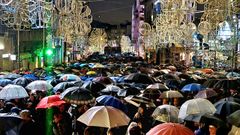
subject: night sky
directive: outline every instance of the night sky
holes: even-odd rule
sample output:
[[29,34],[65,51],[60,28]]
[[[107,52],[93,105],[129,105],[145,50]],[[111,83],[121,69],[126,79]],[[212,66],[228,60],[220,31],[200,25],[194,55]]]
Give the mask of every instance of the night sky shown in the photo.
[[89,5],[92,11],[92,14],[94,18],[94,20],[115,25],[117,24],[126,23],[127,21],[131,22],[132,4],[133,6],[134,0],[105,0],[103,1],[90,2]]

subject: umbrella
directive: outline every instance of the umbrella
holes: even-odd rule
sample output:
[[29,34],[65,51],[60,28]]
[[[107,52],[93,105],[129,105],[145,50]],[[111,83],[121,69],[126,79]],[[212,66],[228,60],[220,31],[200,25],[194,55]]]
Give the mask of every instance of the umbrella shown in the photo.
[[229,93],[229,91],[230,89],[239,90],[240,82],[239,80],[219,80],[214,86],[213,88],[218,90],[222,89],[225,93]]
[[85,74],[91,76],[91,75],[95,75],[98,74],[94,71],[89,71]]
[[164,91],[160,96],[160,98],[182,98],[183,96],[179,91],[171,90],[167,91]]
[[180,80],[180,79],[177,75],[171,74],[165,74],[164,76],[163,74],[163,79],[166,80]]
[[100,69],[105,68],[105,66],[99,63],[97,63],[91,68],[95,69],[93,68],[97,69],[98,67]]
[[240,109],[240,104],[236,103],[237,102],[227,101],[219,101],[215,103],[214,102],[214,106],[215,106],[217,110],[216,110],[215,114],[219,115],[225,118],[227,118],[225,117]]
[[21,87],[26,87],[28,84],[32,82],[32,80],[27,78],[21,77],[19,78],[18,78],[14,80],[13,79],[13,84],[23,86]]
[[68,103],[79,105],[90,104],[95,103],[95,99],[92,95],[90,91],[86,89],[77,87],[72,87],[67,89],[62,93],[61,94],[60,98],[67,102]]
[[158,83],[154,83],[156,84],[152,84],[146,87],[148,88],[145,89],[154,89],[162,91],[166,91],[170,89],[164,84]]
[[48,81],[38,80],[36,81],[34,81],[27,85],[26,88],[26,89],[33,90],[47,91],[53,88],[54,87],[50,84],[46,82]]
[[146,97],[150,99],[158,99],[161,93],[161,91],[156,89],[145,89],[142,94],[142,96]]
[[127,112],[127,108],[126,107],[118,98],[108,95],[103,95],[97,98],[96,99],[97,102],[103,105],[107,106],[111,106],[121,110],[124,112]]
[[217,96],[219,94],[215,93],[217,92],[212,89],[207,89],[205,90],[200,91],[193,97],[196,98],[205,98],[205,99]]
[[54,93],[58,92],[62,92],[68,88],[75,86],[74,85],[74,83],[72,82],[62,82],[58,84],[54,87],[53,86],[53,91]]
[[129,87],[122,89],[118,91],[117,95],[120,97],[125,97],[131,95],[135,95],[140,94],[140,92],[137,88],[133,87]]
[[162,106],[158,106],[154,111],[152,114],[152,117],[156,120],[163,122],[169,122],[178,123],[178,119],[179,109],[177,107],[170,105],[160,105]]
[[59,80],[64,81],[81,81],[80,77],[76,75],[72,74],[65,74],[61,77],[60,78]]
[[168,74],[172,71],[168,69],[163,69],[159,71],[165,74]]
[[162,123],[164,124],[160,124],[151,129],[146,135],[194,135],[194,134],[191,130],[184,126],[180,124],[174,123]]
[[25,89],[21,86],[15,85],[10,85],[12,84],[5,86],[0,92],[0,99],[6,99],[4,100],[15,99],[24,98],[29,97],[29,96]]
[[215,113],[216,109],[212,103],[208,100],[207,99],[197,98],[198,99],[194,99],[188,100],[182,104],[182,105],[179,112],[178,118],[184,119],[189,115],[205,114],[207,113],[211,114]]
[[154,80],[152,78],[145,74],[139,73],[134,73],[127,75],[124,79],[124,81],[128,82],[132,82],[146,84],[153,84],[154,82]]
[[82,86],[82,88],[85,88],[91,91],[91,93],[92,91],[94,95],[95,94],[104,89],[105,87],[106,89],[105,85],[97,82],[92,81],[89,81],[85,82]]
[[22,120],[20,116],[14,113],[10,114],[6,113],[0,113],[0,131],[6,131],[16,128],[14,127],[19,127],[21,122],[22,122]]
[[108,128],[112,128],[116,127],[125,126],[130,122],[130,120],[126,114],[120,110],[110,106],[95,106],[86,111],[83,115],[80,116],[77,120],[87,125],[88,126],[103,127]]
[[167,69],[174,71],[176,71],[176,67],[174,66],[168,66]]
[[92,80],[95,82],[97,82],[105,85],[112,84],[114,82],[111,78],[102,76],[101,77],[97,77]]
[[9,84],[13,84],[13,82],[11,80],[7,79],[0,79],[0,86],[4,87],[5,86]]
[[34,80],[32,81],[39,80],[39,76],[38,78],[35,74],[26,74],[28,75],[24,75],[23,77],[29,79]]
[[121,90],[121,88],[120,87],[113,85],[107,85],[106,88],[105,87],[102,91],[101,89],[101,93],[109,94],[114,93],[119,93],[117,92]]
[[200,84],[194,83],[190,83],[192,84],[188,84],[184,86],[181,90],[181,91],[186,92],[193,92],[200,91],[205,89],[205,87]]
[[141,103],[145,104],[150,107],[155,107],[155,104],[148,98],[140,96],[130,95],[126,97],[125,96],[124,100],[129,103],[137,107],[139,107]]
[[218,101],[230,101],[235,102],[240,104],[240,99],[239,98],[231,97],[225,97],[227,98],[223,98]]
[[166,80],[165,82],[167,86],[171,89],[178,89],[180,85],[180,81],[176,80]]
[[18,78],[22,76],[18,74],[6,74],[8,75],[4,75],[5,80],[6,79],[13,80]]
[[239,118],[240,114],[240,110],[239,110],[237,111],[236,111],[227,117],[227,122],[231,124],[232,125],[237,126],[235,127],[240,127],[240,116]]
[[226,122],[225,122],[222,120],[213,115],[209,114],[205,114],[201,116],[200,122],[203,123],[207,124],[208,125],[213,125],[218,128],[221,127],[226,127]]
[[203,83],[203,87],[204,86],[208,88],[213,88],[215,84],[220,80],[217,79],[209,79]]
[[236,127],[237,126],[232,126],[232,128],[230,132],[229,131],[228,135],[239,135],[240,133],[240,128]]
[[211,69],[201,69],[200,71],[206,74],[211,74],[215,72]]
[[50,108],[54,106],[58,106],[65,103],[65,101],[61,100],[59,95],[50,95],[52,96],[43,97],[45,98],[41,99],[41,101],[37,104],[36,109],[43,109]]
[[226,77],[229,78],[240,78],[240,74],[235,72],[230,72],[226,74]]

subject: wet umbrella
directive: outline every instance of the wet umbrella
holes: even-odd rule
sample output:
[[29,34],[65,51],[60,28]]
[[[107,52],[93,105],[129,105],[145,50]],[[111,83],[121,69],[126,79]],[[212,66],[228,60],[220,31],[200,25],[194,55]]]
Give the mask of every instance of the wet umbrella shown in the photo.
[[200,84],[194,83],[190,83],[192,84],[188,84],[184,86],[181,90],[181,91],[186,92],[195,92],[200,91],[206,89],[205,87]]
[[189,80],[187,79],[191,79],[191,76],[187,74],[182,74],[184,73],[180,74],[179,73],[178,77],[184,79]]
[[146,104],[146,106],[153,107],[155,107],[155,104],[148,98],[140,96],[134,95],[130,95],[126,97],[125,96],[124,100],[129,103],[137,107],[141,106],[139,105],[142,104]]
[[92,95],[90,91],[86,89],[77,87],[72,87],[70,88],[69,88],[62,93],[61,94],[60,98],[67,102],[67,103],[76,104],[74,105],[79,105],[90,104],[95,103],[95,99]]
[[185,119],[187,116],[192,115],[204,114],[208,113],[211,114],[215,113],[216,109],[212,103],[208,100],[207,99],[197,98],[198,99],[194,99],[188,100],[182,104],[182,105],[179,112],[178,118],[183,119]]
[[16,99],[29,97],[29,96],[26,90],[21,86],[15,85],[10,85],[12,84],[5,86],[0,92],[0,99],[8,100],[12,99]]
[[36,81],[34,81],[27,85],[26,88],[27,89],[32,90],[47,91],[53,88],[54,87],[50,84],[46,82],[48,81],[38,80]]
[[166,91],[170,89],[164,84],[158,83],[154,83],[156,84],[152,84],[146,87],[148,88],[145,89],[153,89],[162,91]]
[[35,74],[26,74],[28,75],[24,75],[23,77],[29,79],[34,80],[32,81],[39,80],[39,76],[38,78]]
[[72,82],[62,82],[58,84],[54,87],[53,86],[53,91],[54,93],[58,92],[62,92],[68,88],[75,86],[74,85],[74,83]]
[[92,81],[89,81],[85,82],[82,86],[82,88],[85,88],[89,90],[95,95],[97,95],[98,92],[105,88],[106,88],[105,85],[102,84],[97,82]]
[[63,74],[65,75],[61,76],[59,80],[64,81],[81,81],[80,77],[76,75],[72,74]]
[[163,92],[160,96],[160,98],[182,98],[183,96],[179,91],[171,90]]
[[164,124],[160,124],[154,127],[148,132],[147,133],[146,135],[194,135],[194,133],[189,129],[183,125],[182,124],[172,123],[162,123]]
[[124,79],[124,81],[128,82],[132,82],[146,84],[153,84],[154,82],[154,80],[152,78],[145,74],[139,73],[134,73],[127,75]]
[[235,127],[240,127],[240,110],[236,111],[227,117],[227,122],[231,124],[232,125],[237,126]]
[[108,95],[103,95],[97,98],[96,99],[97,102],[103,105],[107,106],[111,106],[121,110],[124,112],[127,112],[127,108],[118,98]]
[[50,95],[52,96],[43,97],[45,98],[41,99],[41,101],[37,104],[36,109],[43,109],[50,108],[54,106],[58,106],[65,103],[65,101],[61,100],[59,95]]
[[226,77],[229,78],[240,78],[240,74],[235,72],[230,72],[226,74]]
[[19,78],[18,78],[14,80],[13,79],[13,84],[23,86],[21,87],[26,87],[28,84],[32,82],[32,80],[27,78],[21,77]]
[[232,128],[230,132],[229,131],[228,135],[239,135],[240,133],[240,128],[236,127],[237,126],[232,126]]
[[[20,124],[21,124],[22,120],[20,116],[14,113],[10,114],[6,113],[0,113],[0,131],[6,131],[14,129],[13,130],[16,128],[19,128]],[[17,134],[17,129],[16,132]]]
[[100,69],[105,68],[105,66],[99,63],[97,63],[93,65],[92,68],[95,69]]
[[130,122],[130,120],[126,114],[120,110],[110,106],[95,106],[86,111],[83,115],[80,116],[77,120],[87,125],[88,126],[103,127],[108,128],[112,128],[116,127],[125,126]]
[[164,76],[163,74],[163,79],[166,80],[180,80],[180,79],[177,75],[171,74],[165,74]]
[[218,128],[221,127],[226,127],[226,122],[225,122],[222,120],[211,114],[205,114],[201,116],[200,122],[203,123],[207,124],[208,125],[213,125]]
[[111,78],[102,76],[101,77],[97,77],[92,80],[95,82],[97,82],[105,85],[112,84],[114,82]]
[[146,97],[150,99],[154,99],[154,100],[159,98],[159,97],[161,93],[161,91],[156,89],[146,89],[142,92],[142,96]]
[[170,105],[160,105],[162,106],[158,106],[154,111],[152,114],[152,117],[156,120],[163,122],[171,122],[176,123],[180,122],[178,120],[179,109],[177,107]]
[[94,71],[88,71],[86,74],[90,76],[91,76],[98,74]]
[[9,84],[13,84],[13,82],[11,80],[7,79],[0,79],[0,86],[4,87],[5,86]]
[[230,89],[239,90],[240,82],[239,80],[219,80],[214,86],[213,88],[219,90],[221,89],[225,92],[223,93],[229,93],[229,91]]
[[13,80],[18,78],[22,76],[18,74],[6,74],[8,75],[4,75],[5,80],[6,79]]
[[203,87],[204,86],[208,88],[213,88],[215,84],[220,80],[217,79],[209,79],[203,83]]
[[227,101],[219,101],[215,103],[214,104],[214,105],[216,108],[217,109],[215,113],[216,114],[223,117],[223,118],[227,118],[225,117],[227,116],[238,110],[240,110],[240,104],[236,103],[237,102]]
[[178,89],[180,85],[180,81],[176,80],[166,80],[165,82],[167,86],[171,89]]
[[118,91],[117,95],[120,97],[125,97],[131,95],[135,95],[140,94],[140,92],[137,88],[133,87],[129,87],[122,89]]
[[108,94],[113,94],[116,93],[114,94],[119,93],[117,92],[121,90],[121,88],[120,87],[113,85],[107,85],[106,88],[105,87],[102,91],[101,89],[101,93]]
[[229,97],[225,97],[227,98],[223,98],[218,101],[230,101],[235,102],[240,104],[240,99],[239,98]]
[[212,89],[208,89],[200,91],[193,97],[196,98],[205,98],[205,99],[217,96],[218,95],[217,92]]

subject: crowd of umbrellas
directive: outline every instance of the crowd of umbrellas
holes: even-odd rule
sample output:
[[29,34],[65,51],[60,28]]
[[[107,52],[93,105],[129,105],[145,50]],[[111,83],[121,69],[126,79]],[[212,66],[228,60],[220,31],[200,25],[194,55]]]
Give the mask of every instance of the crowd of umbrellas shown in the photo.
[[[122,126],[125,131],[124,134],[132,135],[129,130],[134,122],[138,123],[140,121],[133,121],[134,114],[138,112],[138,107],[145,106],[150,118],[156,122],[146,131],[141,130],[143,134],[152,135],[194,135],[194,131],[198,130],[199,126],[193,128],[195,123],[202,124],[215,127],[219,134],[240,135],[240,101],[239,96],[240,85],[239,74],[235,72],[217,71],[210,69],[193,69],[189,70],[185,69],[180,70],[175,66],[159,66],[149,65],[141,61],[135,61],[126,63],[115,63],[111,62],[105,63],[92,63],[82,62],[74,63],[67,67],[62,66],[52,67],[50,71],[47,69],[36,69],[31,72],[1,72],[0,79],[0,101],[1,99],[0,109],[4,110],[7,104],[12,101],[18,101],[25,102],[34,94],[41,98],[34,108],[34,111],[41,110],[45,110],[67,104],[70,108],[75,109],[86,105],[90,107],[82,114],[78,117],[72,111],[73,132],[77,131],[76,123],[79,122],[88,127],[97,127],[109,129],[121,129]],[[22,119],[18,113],[0,112],[0,135],[6,133],[10,130],[14,129],[21,123]],[[19,109],[26,109],[16,105]]]

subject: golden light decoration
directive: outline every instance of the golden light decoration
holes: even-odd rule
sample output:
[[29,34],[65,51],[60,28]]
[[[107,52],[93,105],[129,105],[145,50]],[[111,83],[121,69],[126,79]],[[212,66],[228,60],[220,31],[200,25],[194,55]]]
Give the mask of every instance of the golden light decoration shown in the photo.
[[131,41],[129,37],[124,35],[122,35],[120,42],[121,47],[121,51],[124,52],[130,52],[131,50]]
[[0,0],[0,5],[8,5],[12,3],[14,1],[12,0]]
[[195,1],[199,4],[205,4],[210,0],[197,0]]
[[93,52],[102,52],[105,45],[106,45],[107,41],[107,34],[104,29],[96,28],[92,30],[89,38],[89,46],[90,44],[89,49]]

